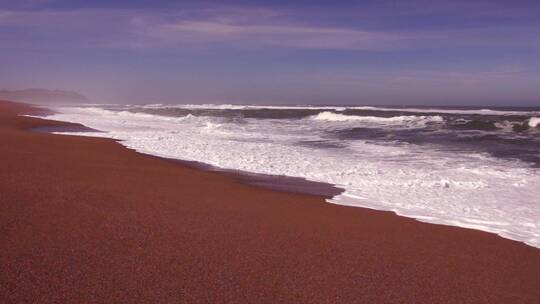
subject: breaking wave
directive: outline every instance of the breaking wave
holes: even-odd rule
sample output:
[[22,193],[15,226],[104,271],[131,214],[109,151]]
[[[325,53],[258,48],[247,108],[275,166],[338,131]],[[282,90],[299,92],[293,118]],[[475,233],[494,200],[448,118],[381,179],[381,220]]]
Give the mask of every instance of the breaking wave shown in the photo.
[[362,110],[367,111],[396,112],[423,113],[446,114],[484,115],[497,115],[501,116],[518,115],[527,115],[531,116],[540,115],[540,110],[531,111],[529,110],[512,110],[490,109],[462,109],[458,108],[454,109],[447,108],[401,107],[367,106],[330,106],[308,105],[294,105],[290,106],[278,105],[246,105],[224,104],[184,104],[176,105],[152,104],[150,105],[139,105],[139,107],[150,109],[177,108],[182,109],[207,110],[262,110],[266,109],[283,110],[325,110],[341,112],[346,111]]
[[310,117],[310,119],[319,121],[336,122],[353,122],[351,121],[382,124],[405,125],[412,125],[423,126],[429,123],[435,122],[438,123],[444,121],[443,117],[439,116],[417,116],[413,115],[403,116],[386,117],[366,116],[348,115],[326,111]]
[[536,128],[540,126],[540,117],[531,117],[529,120],[528,125],[532,128]]

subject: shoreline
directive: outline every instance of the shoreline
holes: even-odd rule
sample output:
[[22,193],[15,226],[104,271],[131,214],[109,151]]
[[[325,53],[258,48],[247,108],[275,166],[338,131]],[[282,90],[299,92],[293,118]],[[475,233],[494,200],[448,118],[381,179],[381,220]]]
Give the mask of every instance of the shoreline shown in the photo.
[[[304,177],[296,176],[267,174],[219,167],[202,161],[180,159],[157,153],[151,150],[139,150],[121,139],[105,136],[101,138],[110,138],[122,144],[125,148],[133,150],[138,153],[182,163],[183,164],[198,169],[226,174],[231,176],[242,183],[265,187],[273,190],[293,193],[308,194],[324,197],[328,203],[344,206],[369,209],[381,211],[390,212],[398,216],[409,218],[425,223],[436,225],[441,225],[481,231],[494,234],[503,238],[523,243],[534,248],[540,249],[540,245],[534,242],[537,238],[527,239],[519,234],[514,234],[511,232],[487,226],[483,226],[474,221],[460,221],[460,218],[448,219],[427,215],[421,215],[404,212],[398,208],[386,208],[380,205],[365,203],[359,204],[358,201],[342,200],[336,197],[346,192],[346,188],[329,182],[310,180]],[[92,132],[104,133],[102,131],[89,128],[79,124],[77,127],[40,128],[40,130],[51,133],[56,132],[60,133],[65,132],[75,133],[78,132]],[[44,108],[48,114],[54,113],[54,109]],[[48,115],[40,118],[48,119]],[[70,119],[63,122],[70,122]],[[85,136],[94,136],[86,134]]]
[[129,299],[136,302],[147,300],[198,302],[364,302],[475,303],[533,303],[539,299],[540,251],[536,248],[486,232],[456,227],[430,224],[399,216],[391,212],[328,204],[321,196],[275,191],[253,185],[247,185],[226,174],[193,168],[176,160],[168,160],[135,152],[110,139],[51,134],[28,131],[33,127],[71,126],[71,124],[17,116],[33,108],[0,102],[0,140],[9,145],[0,151],[7,165],[0,177],[2,248],[9,248],[0,254],[0,264],[5,271],[0,277],[0,288],[8,302],[54,301],[111,302]]
[[[123,145],[125,148],[144,155],[178,163],[191,168],[222,174],[229,176],[241,183],[248,185],[258,186],[281,192],[304,194],[318,196],[328,199],[340,194],[345,190],[329,183],[311,181],[305,178],[283,175],[275,175],[258,173],[233,169],[226,169],[202,162],[166,157],[153,154],[140,152]],[[82,125],[76,125],[72,126],[51,126],[34,128],[30,131],[52,134],[63,135],[75,135],[73,134],[60,134],[66,132],[72,133],[83,132],[94,132],[99,133],[104,132]],[[39,117],[43,120],[47,117]],[[114,140],[120,143],[122,140]]]

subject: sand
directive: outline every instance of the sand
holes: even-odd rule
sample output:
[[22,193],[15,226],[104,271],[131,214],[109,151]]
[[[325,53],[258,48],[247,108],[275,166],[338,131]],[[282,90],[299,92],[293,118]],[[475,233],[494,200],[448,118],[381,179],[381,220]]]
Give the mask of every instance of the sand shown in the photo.
[[540,303],[540,250],[493,234],[467,229],[423,223],[387,212],[328,204],[321,196],[283,192],[241,182],[227,174],[202,170],[173,161],[140,154],[126,148],[113,140],[50,134],[30,130],[40,127],[68,126],[69,124],[16,116],[21,113],[38,113],[37,108],[0,101],[0,302],[5,303]]

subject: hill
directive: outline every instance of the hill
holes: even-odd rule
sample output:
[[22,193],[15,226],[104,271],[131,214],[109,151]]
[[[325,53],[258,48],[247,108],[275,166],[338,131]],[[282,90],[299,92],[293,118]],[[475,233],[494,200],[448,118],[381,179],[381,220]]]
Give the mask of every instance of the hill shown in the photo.
[[89,101],[86,97],[76,92],[72,91],[57,90],[39,89],[33,89],[13,90],[0,90],[0,99],[23,102],[39,104],[55,104],[78,103],[88,103]]

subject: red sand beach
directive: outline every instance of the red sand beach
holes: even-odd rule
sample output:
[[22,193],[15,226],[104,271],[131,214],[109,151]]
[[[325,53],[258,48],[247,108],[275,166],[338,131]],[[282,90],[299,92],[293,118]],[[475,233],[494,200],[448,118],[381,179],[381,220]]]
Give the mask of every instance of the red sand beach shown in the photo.
[[453,227],[427,224],[386,212],[328,204],[319,196],[281,192],[241,183],[229,175],[201,170],[172,161],[140,154],[125,148],[113,140],[50,134],[28,131],[33,128],[68,124],[16,115],[39,111],[28,106],[0,101],[0,302],[5,303],[438,303],[540,303],[540,250],[484,232]]

